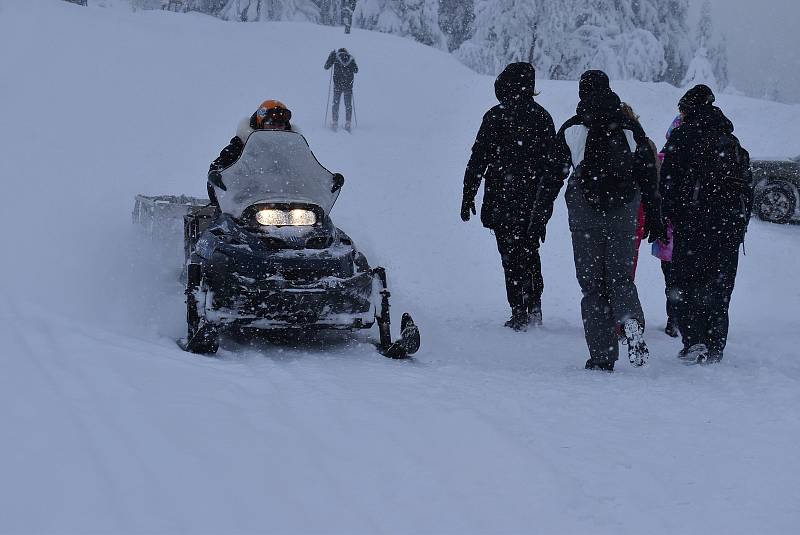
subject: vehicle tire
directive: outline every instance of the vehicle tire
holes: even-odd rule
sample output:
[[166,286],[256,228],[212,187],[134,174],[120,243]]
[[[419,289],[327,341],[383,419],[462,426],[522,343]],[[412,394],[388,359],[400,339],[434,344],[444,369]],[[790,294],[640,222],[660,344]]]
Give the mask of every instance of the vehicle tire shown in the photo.
[[771,182],[765,188],[757,200],[756,209],[758,216],[763,220],[774,223],[783,224],[788,223],[794,215],[798,200],[792,188],[787,184],[780,182]]
[[206,287],[203,279],[201,266],[197,264],[188,264],[187,271],[186,302],[187,310],[187,337],[181,346],[187,351],[200,354],[215,354],[219,347],[219,335],[217,326],[206,320],[204,308],[206,304],[198,299],[199,296],[205,296]]

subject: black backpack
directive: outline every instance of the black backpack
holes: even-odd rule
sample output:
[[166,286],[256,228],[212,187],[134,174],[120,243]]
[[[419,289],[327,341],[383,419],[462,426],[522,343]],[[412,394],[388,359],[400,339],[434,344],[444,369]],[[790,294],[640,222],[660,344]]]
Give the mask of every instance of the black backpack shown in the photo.
[[738,200],[743,194],[747,200],[752,198],[752,175],[749,162],[749,156],[746,150],[742,148],[737,137],[729,132],[713,132],[707,140],[707,149],[705,153],[707,175],[698,177],[695,184],[692,199],[693,203],[698,203],[701,193],[705,197],[718,200],[733,199]]
[[605,128],[601,127],[591,127],[588,132],[583,161],[575,169],[576,177],[586,200],[593,209],[600,211],[618,208],[630,202],[636,194],[635,184],[638,160],[636,153],[631,151],[624,129],[617,127]]

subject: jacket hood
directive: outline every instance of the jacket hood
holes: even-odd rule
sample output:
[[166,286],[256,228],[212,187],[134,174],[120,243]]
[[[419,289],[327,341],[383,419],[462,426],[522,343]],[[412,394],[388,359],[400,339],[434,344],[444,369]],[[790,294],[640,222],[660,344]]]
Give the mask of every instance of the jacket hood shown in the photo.
[[583,100],[587,99],[594,95],[609,92],[611,91],[609,78],[606,73],[600,70],[588,70],[583,73],[579,82],[579,98]]
[[684,113],[690,113],[698,109],[711,107],[715,100],[715,96],[712,90],[707,86],[703,84],[699,84],[688,90],[680,100],[678,106],[679,110]]
[[344,66],[349,65],[352,61],[352,57],[346,49],[340,48],[336,53],[336,57],[338,62]]
[[524,62],[510,63],[497,78],[494,85],[496,96],[500,103],[506,105],[512,105],[529,102],[535,97],[535,69],[530,63]]
[[628,123],[627,118],[623,114],[621,108],[621,101],[618,95],[609,89],[598,91],[586,95],[578,104],[576,108],[576,115],[580,118],[581,124],[590,128],[608,126],[612,124]]

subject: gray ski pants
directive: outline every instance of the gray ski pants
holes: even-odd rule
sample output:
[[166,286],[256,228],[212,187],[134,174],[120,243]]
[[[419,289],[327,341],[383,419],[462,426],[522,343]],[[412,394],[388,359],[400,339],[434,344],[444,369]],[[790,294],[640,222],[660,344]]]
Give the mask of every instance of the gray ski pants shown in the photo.
[[633,263],[635,243],[635,236],[640,198],[638,193],[630,203],[622,207],[604,212],[595,211],[587,202],[579,186],[574,180],[570,180],[566,193],[566,197],[577,278],[582,292],[581,310],[586,340],[591,359],[617,361],[619,350],[616,327],[632,317],[644,325],[643,313],[633,278]]

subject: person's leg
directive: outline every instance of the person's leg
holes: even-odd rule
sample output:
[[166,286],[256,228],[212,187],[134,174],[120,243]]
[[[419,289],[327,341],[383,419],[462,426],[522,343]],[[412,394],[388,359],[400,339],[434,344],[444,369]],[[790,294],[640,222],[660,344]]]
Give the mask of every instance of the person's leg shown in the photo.
[[637,200],[629,205],[616,210],[609,216],[606,231],[608,247],[605,263],[607,291],[616,323],[622,326],[628,318],[637,320],[642,328],[644,327],[644,316],[642,308],[634,281],[634,262],[636,242],[636,228],[639,204]]
[[674,295],[672,279],[672,262],[661,261],[661,266],[662,272],[664,276],[665,288],[667,323],[666,321],[665,333],[672,337],[678,337],[677,317],[676,306],[676,296]]
[[541,266],[541,261],[538,243],[536,240],[528,240],[526,264],[529,272],[526,276],[526,280],[530,282],[528,301],[528,311],[532,323],[538,325],[542,325],[542,316],[541,299],[544,288],[544,283]]
[[609,361],[613,363],[618,357],[618,343],[616,337],[613,312],[606,290],[607,286],[605,267],[608,251],[606,237],[602,228],[572,231],[573,251],[577,278],[582,291],[581,310],[585,336],[591,360],[595,362]]
[[526,232],[520,230],[515,233],[519,235],[517,250],[515,257],[519,259],[519,265],[522,275],[522,286],[526,311],[532,324],[537,325],[542,325],[541,300],[544,284],[541,272],[541,262],[539,254],[538,241],[529,237]]
[[495,234],[498,250],[501,256],[502,265],[504,270],[507,298],[509,304],[512,310],[512,315],[527,314],[525,307],[525,294],[524,290],[525,280],[525,271],[520,252],[519,238],[516,234],[506,231],[496,230]]
[[715,360],[720,360],[727,343],[729,324],[729,307],[738,267],[738,241],[734,237],[733,241],[724,241],[718,245],[718,253],[714,255],[716,265],[710,266],[713,275],[710,280],[706,302],[708,307],[707,312],[708,316],[707,325],[708,330],[707,341],[710,356]]
[[350,129],[351,125],[351,121],[353,109],[352,104],[352,98],[353,96],[352,89],[343,91],[344,98],[346,117],[346,129]]
[[605,262],[607,293],[613,314],[615,325],[624,337],[630,362],[637,366],[643,366],[649,359],[649,350],[644,338],[645,318],[634,281],[634,264],[639,203],[638,197],[626,206],[608,212],[605,230],[607,236],[608,248]]
[[706,275],[703,263],[703,251],[700,245],[703,241],[701,229],[676,228],[674,232],[674,244],[671,271],[671,281],[673,285],[671,293],[674,298],[677,323],[685,349],[697,344],[705,342],[705,319],[702,312],[703,306],[702,301]]
[[332,127],[335,128],[338,126],[339,109],[339,105],[341,98],[342,93],[341,89],[334,85],[333,93],[332,108]]

